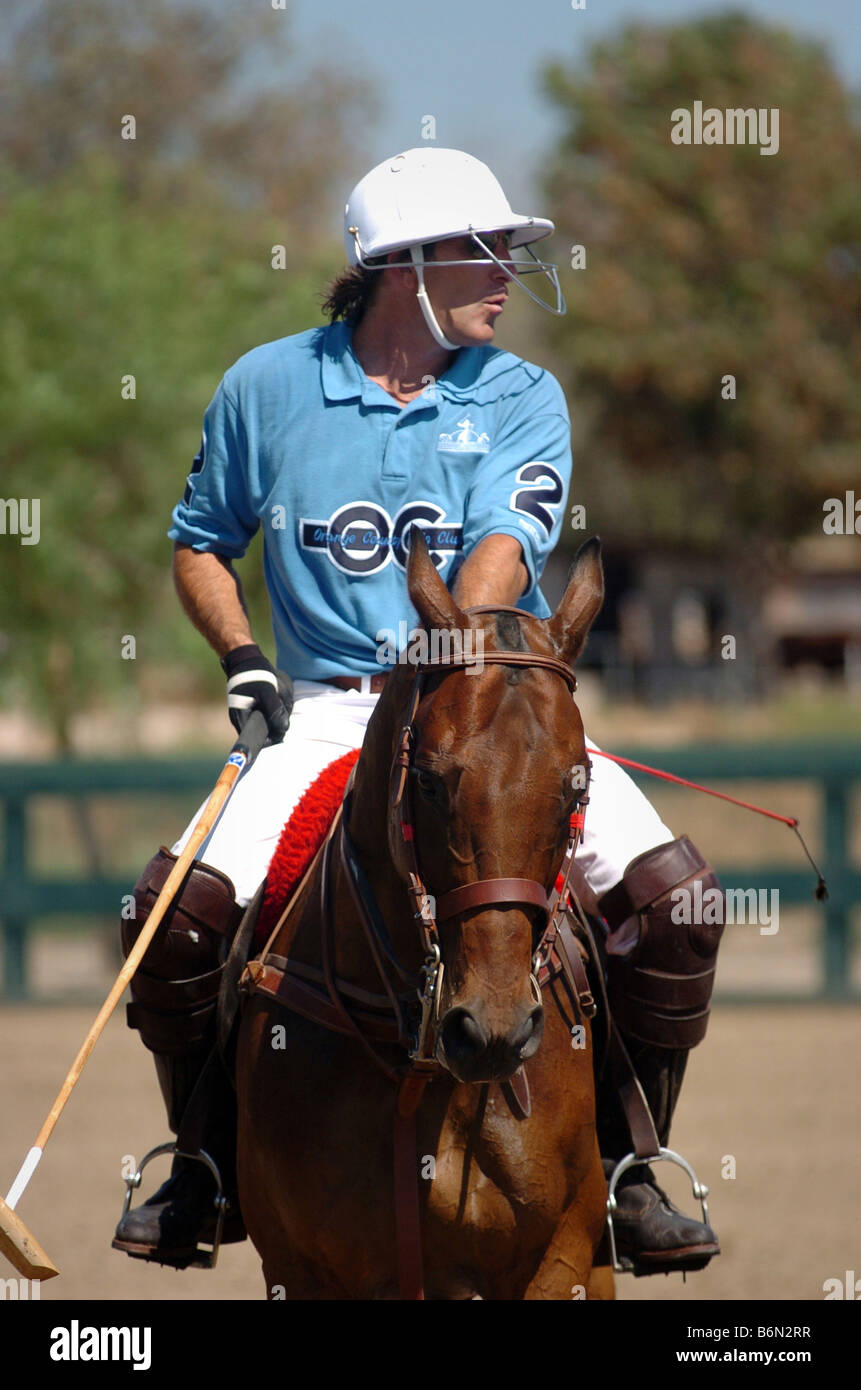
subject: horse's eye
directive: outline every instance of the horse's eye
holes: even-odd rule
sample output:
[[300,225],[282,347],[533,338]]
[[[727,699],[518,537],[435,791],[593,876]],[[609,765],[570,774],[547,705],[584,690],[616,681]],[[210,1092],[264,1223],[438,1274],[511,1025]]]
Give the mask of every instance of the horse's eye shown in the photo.
[[415,770],[416,781],[419,788],[423,794],[429,797],[433,797],[436,792],[436,781],[429,773],[420,768]]

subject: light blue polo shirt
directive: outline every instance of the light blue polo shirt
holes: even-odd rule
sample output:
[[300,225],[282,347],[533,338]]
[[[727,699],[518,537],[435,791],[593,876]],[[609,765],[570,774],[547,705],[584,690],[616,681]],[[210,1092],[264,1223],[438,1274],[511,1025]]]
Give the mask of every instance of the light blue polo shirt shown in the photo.
[[260,525],[264,528],[264,561],[279,667],[295,678],[314,679],[379,671],[377,633],[418,623],[406,590],[404,535],[413,521],[421,525],[441,576],[450,587],[462,560],[486,536],[503,532],[520,540],[530,586],[517,605],[542,618],[550,612],[536,582],[560,532],[571,469],[569,417],[562,389],[551,374],[495,347],[461,348],[448,372],[405,406],[366,377],[352,349],[352,329],[341,321],[257,347],[228,369],[205,414],[203,441],[169,532],[172,540],[232,558],[241,557]]

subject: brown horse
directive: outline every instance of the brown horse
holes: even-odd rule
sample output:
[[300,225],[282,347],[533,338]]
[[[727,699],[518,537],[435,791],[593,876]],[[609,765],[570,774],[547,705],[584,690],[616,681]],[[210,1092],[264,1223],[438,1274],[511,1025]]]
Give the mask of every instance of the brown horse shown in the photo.
[[[606,1189],[596,1137],[589,1021],[578,1015],[558,977],[538,991],[532,958],[548,917],[539,900],[562,866],[587,754],[570,671],[604,598],[598,542],[583,546],[559,609],[546,622],[514,610],[460,610],[434,568],[422,538],[414,529],[407,575],[410,597],[428,633],[470,633],[485,661],[428,664],[418,682],[415,664],[396,666],[370,720],[339,830],[330,835],[271,943],[269,959],[289,967],[291,994],[252,993],[244,1006],[237,1053],[240,1198],[249,1234],[261,1255],[268,1297],[295,1299],[396,1298],[404,1294],[396,1220],[393,1120],[400,1077],[416,1078],[415,1145],[401,1210],[409,1211],[412,1180],[427,1298],[557,1299],[612,1296],[612,1275],[592,1268],[605,1226]],[[419,1000],[429,941],[445,971],[432,970],[436,997],[417,1015],[403,999]],[[412,1018],[431,1051],[414,1046],[411,1066],[403,1043]],[[362,906],[348,867],[355,860],[370,906]],[[572,1046],[573,1026],[585,1027],[586,1047]],[[403,879],[421,865],[412,900]],[[518,1077],[527,1058],[529,1100]],[[263,964],[251,963],[249,978],[263,978]],[[315,992],[326,1004],[303,1007]]]

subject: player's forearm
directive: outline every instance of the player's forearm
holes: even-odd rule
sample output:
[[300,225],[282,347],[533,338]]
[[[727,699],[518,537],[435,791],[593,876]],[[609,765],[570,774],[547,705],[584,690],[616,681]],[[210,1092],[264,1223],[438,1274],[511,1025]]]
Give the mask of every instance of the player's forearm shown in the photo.
[[503,534],[487,536],[474,548],[461,567],[454,588],[454,597],[462,608],[489,604],[514,605],[527,587],[529,580],[527,569],[523,562],[521,545],[515,537]]
[[240,580],[228,559],[212,553],[194,551],[191,547],[177,544],[174,550],[173,574],[177,592],[185,613],[221,658],[236,647],[254,642],[244,602]]

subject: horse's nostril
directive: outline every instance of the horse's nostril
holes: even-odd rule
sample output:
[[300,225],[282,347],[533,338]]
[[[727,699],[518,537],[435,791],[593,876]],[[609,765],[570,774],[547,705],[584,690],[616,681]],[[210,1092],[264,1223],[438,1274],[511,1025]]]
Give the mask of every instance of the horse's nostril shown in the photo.
[[439,1042],[446,1065],[462,1080],[473,1080],[510,1075],[524,1061],[534,1055],[540,1045],[544,1024],[544,1009],[540,1006],[532,1007],[512,1031],[502,1036],[493,1036],[488,1032],[479,1015],[462,1006],[455,1006],[442,1018],[439,1029]]
[[456,1008],[449,1011],[440,1028],[441,1039],[447,1056],[473,1057],[486,1049],[489,1040],[483,1027],[476,1017],[464,1008]]
[[534,1007],[523,1023],[510,1039],[510,1045],[514,1051],[523,1055],[528,1051],[530,1056],[536,1049],[543,1032],[544,1018],[544,1011],[541,1005]]
[[471,1041],[475,1046],[483,1045],[485,1038],[484,1032],[481,1026],[475,1018],[468,1013],[464,1013],[460,1021],[460,1026],[465,1037]]

